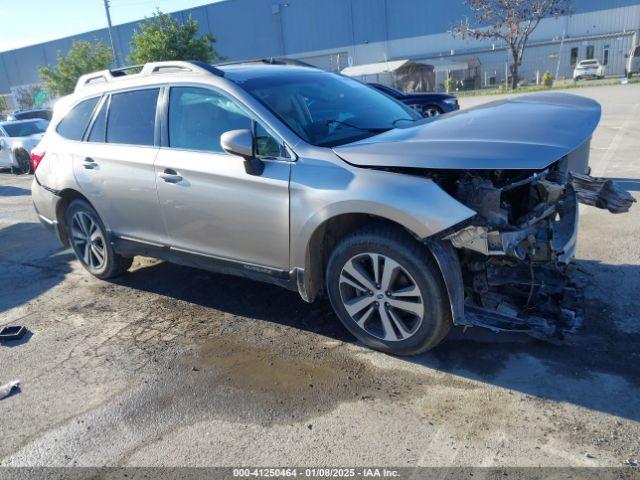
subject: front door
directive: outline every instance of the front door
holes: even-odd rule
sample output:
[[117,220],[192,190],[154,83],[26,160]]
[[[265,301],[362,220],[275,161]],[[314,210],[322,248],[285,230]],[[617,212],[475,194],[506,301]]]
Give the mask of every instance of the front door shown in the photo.
[[[175,250],[253,265],[289,271],[289,185],[290,161],[278,154],[280,145],[265,129],[254,122],[244,108],[223,93],[206,88],[188,87],[171,87],[168,104],[168,146],[161,148],[155,162],[158,196],[172,246]],[[220,136],[226,131],[256,127],[258,134],[258,154],[266,157],[264,170],[259,176],[246,173],[243,159],[224,152],[220,145]]]

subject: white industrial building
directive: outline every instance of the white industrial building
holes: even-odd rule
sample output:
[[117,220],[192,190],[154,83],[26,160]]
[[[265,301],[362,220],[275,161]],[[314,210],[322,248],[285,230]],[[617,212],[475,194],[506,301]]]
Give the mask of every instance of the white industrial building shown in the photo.
[[[224,0],[219,2],[172,13],[183,22],[190,16],[199,22],[201,33],[211,33],[218,38],[216,49],[231,60],[239,60],[281,56],[300,59],[332,71],[342,71],[346,68],[363,66],[363,78],[391,83],[393,66],[409,61],[433,66],[434,75],[433,88],[442,89],[445,78],[451,74],[465,88],[477,88],[504,82],[509,58],[504,44],[456,39],[449,32],[456,22],[471,14],[462,0],[248,0]],[[624,75],[627,54],[640,40],[640,0],[574,0],[573,14],[554,19],[545,19],[532,36],[520,72],[520,78],[532,83],[546,70],[555,77],[570,77],[577,61],[595,57],[605,65],[606,75]],[[17,86],[38,83],[37,66],[54,63],[58,51],[67,52],[74,38],[109,43],[108,30],[102,29],[19,49],[0,53],[0,94],[7,94]],[[129,43],[138,21],[114,27],[113,35],[117,57],[121,66],[129,51]]]

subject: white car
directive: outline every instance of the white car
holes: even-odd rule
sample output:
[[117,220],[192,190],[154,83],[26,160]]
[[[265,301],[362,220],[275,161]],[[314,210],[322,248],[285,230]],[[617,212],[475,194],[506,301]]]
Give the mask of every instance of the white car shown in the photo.
[[605,68],[600,63],[597,59],[591,59],[580,61],[574,69],[573,78],[576,81],[587,78],[598,79],[604,78],[605,74]]
[[30,158],[30,152],[40,141],[49,124],[48,120],[38,119],[27,120],[0,122],[0,168],[8,168],[17,173],[32,173],[32,168]]
[[633,48],[630,52],[628,56],[627,68],[626,69],[627,77],[630,78],[634,75],[640,74],[640,45]]

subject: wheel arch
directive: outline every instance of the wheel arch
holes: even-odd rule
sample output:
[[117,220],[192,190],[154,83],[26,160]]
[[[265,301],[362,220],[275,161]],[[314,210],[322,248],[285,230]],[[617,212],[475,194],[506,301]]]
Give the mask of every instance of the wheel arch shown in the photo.
[[85,201],[95,210],[95,208],[88,198],[78,191],[72,188],[66,188],[57,193],[60,199],[57,203],[56,208],[56,215],[58,234],[61,242],[66,246],[70,245],[67,233],[66,217],[65,213],[69,205],[75,200],[79,199]]

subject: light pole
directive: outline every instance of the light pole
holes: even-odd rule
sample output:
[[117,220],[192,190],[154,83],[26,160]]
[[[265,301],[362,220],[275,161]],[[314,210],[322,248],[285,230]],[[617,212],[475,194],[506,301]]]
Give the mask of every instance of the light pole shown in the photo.
[[104,5],[106,13],[107,20],[108,26],[108,32],[112,50],[116,66],[120,68],[120,62],[116,50],[113,37],[112,29],[112,25],[109,6],[109,0],[104,0]]

